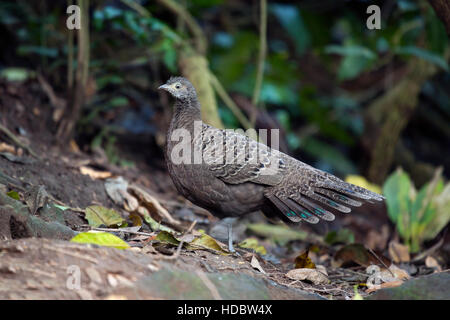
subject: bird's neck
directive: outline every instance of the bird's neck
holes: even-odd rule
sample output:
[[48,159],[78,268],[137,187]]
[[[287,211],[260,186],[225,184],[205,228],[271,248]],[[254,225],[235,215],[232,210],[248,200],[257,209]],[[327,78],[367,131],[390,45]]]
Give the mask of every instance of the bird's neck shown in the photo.
[[194,124],[194,121],[201,121],[201,114],[200,105],[196,97],[184,100],[177,100],[174,107],[174,113],[171,124],[172,129],[183,128],[192,132]]

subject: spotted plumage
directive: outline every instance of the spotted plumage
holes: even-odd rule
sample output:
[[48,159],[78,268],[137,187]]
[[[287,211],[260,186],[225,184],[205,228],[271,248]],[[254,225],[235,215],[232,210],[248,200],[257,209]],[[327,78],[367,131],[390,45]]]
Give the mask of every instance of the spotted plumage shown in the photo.
[[[200,106],[195,89],[187,79],[180,77],[168,79],[166,84],[160,87],[176,98],[174,113],[168,133],[165,154],[169,172],[174,183],[180,193],[196,204],[209,210],[214,214],[220,216],[237,216],[259,210],[270,216],[275,212],[281,213],[283,218],[293,222],[306,221],[310,223],[316,223],[322,220],[330,221],[334,220],[336,212],[349,213],[352,207],[360,207],[364,202],[383,201],[382,196],[366,189],[347,183],[331,174],[324,172],[254,140],[245,135],[229,130],[218,129],[201,122]],[[172,161],[181,139],[174,139],[174,132],[180,129],[185,130],[183,141],[191,151],[187,158],[191,160],[180,163]],[[201,155],[202,161],[194,162],[196,152]]]

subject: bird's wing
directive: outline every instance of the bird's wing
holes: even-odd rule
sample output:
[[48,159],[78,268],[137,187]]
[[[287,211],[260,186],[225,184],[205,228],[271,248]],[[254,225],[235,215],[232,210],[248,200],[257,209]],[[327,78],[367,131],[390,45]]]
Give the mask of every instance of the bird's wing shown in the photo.
[[214,173],[216,177],[229,184],[239,184],[247,182],[251,182],[273,186],[277,184],[283,179],[285,166],[279,152],[270,148],[269,147],[233,130],[223,130],[204,125],[201,136],[194,137],[194,151],[201,152],[203,163]]
[[203,162],[214,173],[216,177],[229,184],[237,184],[250,182],[267,185],[264,195],[274,204],[277,209],[293,222],[304,220],[310,223],[317,223],[321,219],[331,221],[336,217],[331,211],[350,212],[352,207],[360,207],[363,202],[382,201],[384,197],[376,193],[346,182],[331,174],[315,168],[283,153],[272,149],[245,136],[230,130],[221,130],[205,125],[202,135],[196,138],[194,144],[197,151],[202,151]]
[[278,185],[272,187],[266,191],[265,195],[286,217],[295,222],[302,220],[312,223],[317,223],[321,219],[330,221],[334,220],[335,216],[331,211],[339,211],[345,213],[350,212],[352,207],[357,207],[361,206],[363,202],[382,201],[384,197],[374,192],[346,182],[331,174],[312,167],[300,161],[285,155],[285,160],[288,173]]

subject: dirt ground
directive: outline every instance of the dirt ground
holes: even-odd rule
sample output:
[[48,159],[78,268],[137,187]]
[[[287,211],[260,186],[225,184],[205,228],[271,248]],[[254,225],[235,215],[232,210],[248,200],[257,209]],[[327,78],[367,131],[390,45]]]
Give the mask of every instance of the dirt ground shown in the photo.
[[[331,267],[328,259],[337,251],[333,248],[327,248],[326,259],[329,283],[324,285],[315,285],[308,282],[290,279],[285,274],[293,268],[295,257],[308,245],[301,241],[294,241],[283,247],[267,243],[269,254],[264,257],[257,256],[249,249],[238,249],[240,256],[219,254],[206,250],[190,250],[183,248],[177,253],[177,246],[154,247],[155,232],[144,223],[140,231],[150,235],[121,235],[132,244],[132,249],[120,250],[90,245],[82,245],[60,240],[65,237],[28,238],[34,235],[30,220],[16,221],[8,204],[0,203],[5,216],[13,216],[10,221],[2,220],[4,232],[0,241],[0,299],[79,299],[130,298],[183,298],[181,287],[192,280],[178,281],[173,288],[151,291],[136,282],[138,278],[149,277],[149,287],[159,285],[152,275],[163,269],[180,274],[181,280],[186,274],[195,274],[195,281],[201,280],[200,292],[207,292],[206,297],[199,293],[198,298],[222,298],[230,292],[249,292],[248,299],[252,292],[267,292],[267,299],[318,299],[322,298],[351,299],[355,296],[354,286],[365,282],[368,278],[360,265],[347,268]],[[73,230],[83,230],[87,224],[83,213],[78,210],[95,204],[114,209],[130,221],[129,214],[108,197],[103,179],[80,173],[83,166],[98,171],[105,171],[140,186],[157,199],[163,207],[181,221],[178,230],[187,230],[196,218],[199,222],[195,227],[210,232],[217,219],[204,210],[193,205],[178,195],[165,170],[161,152],[152,147],[141,146],[142,153],[134,153],[132,148],[122,148],[121,155],[134,161],[134,167],[120,167],[109,164],[102,153],[80,151],[75,145],[61,146],[54,135],[55,125],[51,118],[54,111],[39,88],[36,81],[22,84],[0,83],[0,123],[18,137],[23,146],[28,146],[38,157],[33,157],[25,147],[15,147],[14,158],[0,151],[0,179],[3,189],[21,191],[33,186],[44,186],[50,197],[71,208],[65,211],[60,222]],[[312,231],[321,234],[344,227],[355,230],[355,240],[362,242],[371,229],[392,228],[378,207],[368,207],[363,213],[339,217],[333,226],[323,225],[303,230]],[[222,288],[209,278],[218,274],[248,277],[240,282],[244,288]],[[73,265],[77,266],[83,274],[80,290],[67,290],[68,268]],[[3,132],[0,140],[11,146],[11,141]],[[241,239],[249,235],[245,228],[239,232]],[[49,224],[52,216],[41,214],[42,218]],[[257,259],[264,272],[255,267],[253,258]],[[262,222],[261,217],[255,216],[253,221]],[[360,288],[359,293],[363,296],[369,295]],[[265,289],[248,289],[248,285]],[[35,216],[44,209],[38,207]],[[433,272],[425,269],[424,274]]]

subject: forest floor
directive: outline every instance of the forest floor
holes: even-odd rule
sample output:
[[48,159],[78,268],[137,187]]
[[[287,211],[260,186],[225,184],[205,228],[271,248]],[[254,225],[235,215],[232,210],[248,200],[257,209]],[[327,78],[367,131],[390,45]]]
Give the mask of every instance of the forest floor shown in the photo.
[[[118,143],[120,156],[134,161],[133,167],[111,165],[102,151],[84,152],[73,142],[67,146],[60,146],[54,135],[56,127],[52,119],[54,111],[40,91],[37,82],[18,84],[1,82],[0,87],[0,124],[19,140],[15,142],[4,130],[0,136],[0,291],[0,299],[102,299],[107,298],[150,299],[352,299],[356,297],[385,298],[393,297],[416,298],[421,291],[421,298],[450,298],[449,290],[450,274],[445,269],[445,262],[425,263],[426,255],[414,262],[400,259],[395,269],[388,268],[391,262],[380,253],[369,251],[356,243],[368,244],[375,249],[385,249],[393,233],[383,206],[369,206],[354,214],[339,217],[332,225],[303,226],[299,229],[288,229],[278,225],[269,224],[258,214],[252,215],[234,224],[234,237],[237,242],[253,243],[252,249],[237,245],[238,255],[227,254],[223,239],[226,232],[223,224],[206,211],[197,207],[178,195],[165,169],[161,151],[144,145],[132,149]],[[116,210],[131,226],[120,231],[109,229],[128,243],[132,248],[123,250],[88,244],[80,244],[67,241],[79,232],[94,229],[88,224],[84,209],[96,205]],[[179,232],[179,236],[163,241],[158,236],[160,230],[154,230],[130,211],[131,201],[122,206],[106,189],[107,181],[118,177],[143,191],[147,206],[154,221]],[[383,279],[378,283],[386,289],[377,290],[367,286],[371,275],[366,269],[372,264],[392,276],[390,280]],[[194,247],[192,240],[203,235],[200,229],[220,241],[201,247]],[[354,244],[345,245],[348,239],[340,230],[352,230]],[[327,243],[323,238],[331,232],[343,239]],[[296,266],[298,270],[302,266],[313,271],[296,275],[291,272]],[[79,270],[81,276],[79,285],[74,287],[76,275],[71,268]],[[391,290],[402,288],[408,288],[404,294]],[[13,199],[11,191],[17,191],[17,199]],[[317,265],[311,269],[310,259]],[[262,247],[268,254],[261,254]]]

